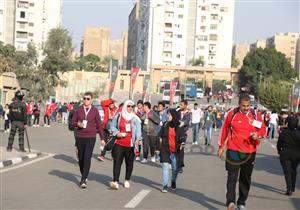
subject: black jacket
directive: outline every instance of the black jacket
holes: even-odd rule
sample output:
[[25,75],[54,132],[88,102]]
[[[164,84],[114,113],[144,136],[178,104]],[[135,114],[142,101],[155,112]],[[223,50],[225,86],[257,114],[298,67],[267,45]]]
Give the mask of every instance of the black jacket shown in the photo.
[[[162,141],[160,148],[160,159],[161,163],[166,162],[171,163],[170,159],[169,138],[169,126],[168,122],[165,122],[162,127],[158,136],[159,137],[163,140]],[[179,127],[175,127],[176,136],[175,147],[176,148],[175,155],[179,154],[181,142],[182,143],[186,141],[184,127],[181,127],[177,126]]]
[[295,150],[300,152],[300,131],[296,130],[287,129],[283,129],[280,134],[278,139],[277,146],[278,153],[279,153],[285,149]]
[[26,112],[27,112],[26,108],[26,104],[18,99],[16,98],[14,98],[12,103],[9,106],[9,120],[12,121],[17,121],[24,122],[24,124],[27,124],[27,116]]

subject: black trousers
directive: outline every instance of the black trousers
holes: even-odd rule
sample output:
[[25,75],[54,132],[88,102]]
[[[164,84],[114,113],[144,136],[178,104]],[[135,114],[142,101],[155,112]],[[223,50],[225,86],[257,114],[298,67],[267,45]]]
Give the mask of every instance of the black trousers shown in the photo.
[[[184,161],[184,149],[181,149],[178,154],[177,158],[178,162],[178,166],[179,170],[183,167],[185,166]],[[186,143],[187,137],[187,136],[183,137],[186,139],[184,140]]]
[[50,117],[45,115],[44,118],[44,124],[50,125]]
[[4,130],[10,129],[9,128],[9,123],[10,121],[9,120],[5,120],[4,126]]
[[228,173],[227,182],[226,205],[227,207],[231,202],[236,203],[236,193],[235,191],[236,187],[237,179],[239,179],[239,197],[237,201],[237,205],[245,205],[247,200],[250,188],[251,182],[251,177],[254,165],[254,164],[256,153],[249,153],[247,154],[243,153],[239,153],[235,151],[227,150],[226,155],[226,161],[225,166]]
[[95,143],[96,139],[97,138],[78,138],[77,140],[77,144],[76,144],[78,151],[78,155],[79,161],[80,171],[82,175],[82,180],[85,180],[88,176],[90,170],[91,160]]
[[300,161],[300,152],[295,150],[286,149],[282,149],[284,150],[280,153],[280,160],[283,171],[285,176],[286,186],[287,190],[290,191],[295,191],[296,180],[297,174],[297,166],[299,165]]
[[143,134],[143,156],[146,160],[148,158],[149,146],[150,148],[150,154],[152,158],[155,154],[155,150],[157,146],[157,138],[156,136],[152,136],[145,134]]
[[34,115],[34,120],[33,124],[39,125],[39,120],[40,116],[38,115]]
[[119,182],[119,178],[122,164],[123,163],[123,159],[125,159],[126,169],[125,181],[126,180],[130,180],[132,174],[134,161],[135,154],[134,153],[134,148],[132,147],[124,147],[117,144],[115,144],[113,150],[112,149],[113,161],[113,179],[114,183],[115,181]]
[[19,145],[20,149],[24,149],[24,122],[18,121],[12,121],[11,124],[11,128],[9,137],[8,142],[8,148],[12,148],[12,147],[16,133],[18,130],[19,136]]

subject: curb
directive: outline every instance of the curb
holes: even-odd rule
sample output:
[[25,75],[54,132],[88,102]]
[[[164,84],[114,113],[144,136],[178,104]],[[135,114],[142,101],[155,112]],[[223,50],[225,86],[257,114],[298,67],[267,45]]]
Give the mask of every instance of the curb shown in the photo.
[[36,152],[38,153],[34,153],[26,155],[19,157],[9,159],[1,161],[0,162],[0,169],[5,167],[17,164],[23,162],[23,161],[31,159],[36,158],[42,154],[41,152]]

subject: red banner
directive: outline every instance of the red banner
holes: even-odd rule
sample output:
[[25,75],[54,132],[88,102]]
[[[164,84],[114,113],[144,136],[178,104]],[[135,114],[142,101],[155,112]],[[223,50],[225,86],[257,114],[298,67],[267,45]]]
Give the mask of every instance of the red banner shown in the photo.
[[136,67],[132,67],[131,72],[131,93],[133,93],[134,89],[135,82],[136,82],[138,74],[139,74],[140,68]]
[[171,82],[170,87],[170,104],[173,104],[175,95],[176,88],[177,86],[177,82],[173,82],[175,81]]

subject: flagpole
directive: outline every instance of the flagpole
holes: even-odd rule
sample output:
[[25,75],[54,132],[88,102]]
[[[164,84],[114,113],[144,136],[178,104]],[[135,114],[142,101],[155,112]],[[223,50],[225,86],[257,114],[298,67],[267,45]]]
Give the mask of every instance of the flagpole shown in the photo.
[[130,81],[129,94],[129,99],[133,99],[131,98],[132,86],[132,68],[131,66],[130,73],[131,71],[130,76]]
[[112,80],[111,82],[112,76],[112,59],[110,56],[110,63],[109,76],[109,87],[108,98],[110,98],[110,88],[111,84]]

